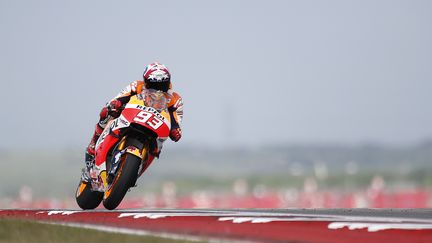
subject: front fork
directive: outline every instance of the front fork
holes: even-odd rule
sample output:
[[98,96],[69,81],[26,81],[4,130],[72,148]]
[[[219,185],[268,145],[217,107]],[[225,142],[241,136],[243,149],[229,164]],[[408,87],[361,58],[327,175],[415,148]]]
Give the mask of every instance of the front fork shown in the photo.
[[118,144],[114,150],[115,151],[111,159],[112,163],[108,172],[106,166],[106,161],[102,162],[99,166],[96,167],[99,173],[98,182],[94,183],[93,189],[100,191],[106,191],[108,188],[111,182],[109,178],[113,178],[115,175],[122,159],[126,153],[127,153],[140,158],[142,162],[138,171],[138,178],[149,165],[153,159],[151,155],[150,157],[148,151],[148,146],[144,145],[141,150],[133,145],[126,146],[127,135],[121,138]]

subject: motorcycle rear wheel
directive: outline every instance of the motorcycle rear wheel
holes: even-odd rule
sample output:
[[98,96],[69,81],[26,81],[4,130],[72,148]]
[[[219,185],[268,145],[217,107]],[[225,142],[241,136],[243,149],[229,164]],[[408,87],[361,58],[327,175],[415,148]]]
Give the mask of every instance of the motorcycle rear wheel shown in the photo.
[[80,181],[76,191],[76,201],[80,208],[84,210],[94,209],[99,206],[103,199],[103,192],[100,192],[91,190],[91,186],[90,183]]
[[115,209],[121,202],[130,187],[134,186],[137,179],[139,167],[141,163],[141,158],[131,154],[127,153],[123,155],[122,161],[115,176],[104,195],[103,204],[106,209],[111,210]]

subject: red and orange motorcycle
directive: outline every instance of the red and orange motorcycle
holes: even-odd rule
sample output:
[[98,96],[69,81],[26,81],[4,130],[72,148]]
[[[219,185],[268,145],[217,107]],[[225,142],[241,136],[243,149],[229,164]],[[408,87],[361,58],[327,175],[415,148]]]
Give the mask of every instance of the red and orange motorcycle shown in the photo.
[[163,142],[168,139],[171,126],[171,118],[166,105],[170,98],[170,94],[160,91],[146,89],[142,93],[132,96],[119,117],[110,121],[107,125],[96,144],[95,164],[90,171],[90,175],[91,179],[88,181],[81,179],[76,192],[76,200],[81,209],[93,209],[99,206],[102,201],[105,208],[111,210],[116,208],[123,199],[129,188],[134,187],[137,180],[149,166],[162,147]]

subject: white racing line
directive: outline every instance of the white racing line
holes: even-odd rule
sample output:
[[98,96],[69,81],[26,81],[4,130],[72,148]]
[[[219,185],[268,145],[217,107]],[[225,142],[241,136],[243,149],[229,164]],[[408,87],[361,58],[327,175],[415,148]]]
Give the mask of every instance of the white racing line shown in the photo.
[[[131,217],[135,219],[144,218],[153,219],[157,219],[169,217],[189,217],[193,216],[198,217],[208,216],[212,217],[216,217],[218,221],[230,221],[235,224],[246,223],[262,224],[266,223],[283,221],[287,222],[312,221],[324,221],[329,222],[328,229],[335,230],[342,229],[346,227],[351,230],[367,229],[368,232],[375,232],[383,230],[395,229],[400,230],[432,230],[432,219],[426,219],[399,218],[385,217],[350,216],[346,215],[329,215],[290,213],[264,212],[244,212],[216,210],[190,210],[186,211],[172,210],[148,210],[148,212],[119,212],[118,218]],[[46,213],[49,215],[70,215],[75,213],[79,213],[84,211],[39,211],[38,213]]]
[[[287,222],[310,221],[329,221],[328,229],[336,230],[346,227],[351,230],[362,229],[367,229],[368,232],[376,232],[382,230],[396,229],[401,230],[419,230],[432,229],[432,221],[425,219],[415,219],[419,222],[406,222],[408,219],[398,218],[372,217],[356,216],[328,215],[291,214],[280,214],[276,213],[269,218],[269,213],[231,212],[224,212],[231,215],[222,217],[219,217],[217,221],[231,221],[236,224],[245,223],[257,223],[257,224],[283,221]],[[168,217],[183,216],[210,216],[217,217],[214,212],[202,213],[198,214],[194,213],[160,212],[152,213],[121,213],[117,218],[132,217],[135,219],[143,218],[156,219]],[[238,214],[245,214],[249,216],[241,216]]]
[[160,210],[157,209],[153,210],[144,210],[144,212],[138,212],[135,210],[129,212],[125,211],[121,211],[119,217],[127,217],[140,218],[144,217],[149,218],[157,218],[181,216],[202,216],[225,217],[236,217],[267,218],[295,218],[306,219],[309,221],[354,221],[391,222],[395,223],[402,222],[410,222],[432,224],[432,219],[410,218],[407,217],[403,218],[391,217],[369,216],[348,215],[334,214],[314,214],[292,213],[267,212],[245,211],[219,210],[186,210],[166,209]]
[[425,224],[403,223],[364,223],[342,222],[333,222],[328,225],[329,230],[330,229],[341,229],[345,227],[346,227],[350,230],[365,229],[369,232],[375,232],[383,230],[431,230],[432,228],[432,224]]
[[[428,230],[432,229],[432,224],[416,223],[399,223],[381,222],[377,223],[369,222],[362,222],[333,222],[329,223],[328,228],[333,230],[342,229],[346,227],[350,230],[365,229],[369,232],[377,232],[377,231],[394,229],[401,230]],[[310,218],[303,218],[299,217],[287,218],[261,218],[239,217],[223,217],[218,219],[221,221],[231,221],[234,223],[243,223],[247,222],[254,223],[261,223],[278,222],[284,221],[288,222],[299,221],[330,221],[317,218],[312,219]]]
[[[54,215],[60,214],[63,215],[70,215],[75,213],[79,213],[81,211],[49,211],[48,214],[49,216]],[[36,213],[36,214],[43,213],[44,213],[43,211],[41,212]]]

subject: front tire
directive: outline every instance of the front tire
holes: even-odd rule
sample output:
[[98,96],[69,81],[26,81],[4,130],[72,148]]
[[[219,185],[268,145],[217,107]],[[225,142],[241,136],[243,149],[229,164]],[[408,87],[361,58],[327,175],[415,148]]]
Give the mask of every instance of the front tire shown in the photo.
[[116,208],[120,203],[124,197],[130,187],[134,186],[137,179],[139,167],[141,163],[141,158],[131,154],[127,153],[123,155],[121,164],[112,182],[107,190],[104,195],[103,204],[106,209],[112,210]]
[[103,199],[103,192],[93,191],[91,189],[91,184],[86,182],[80,181],[76,191],[76,201],[80,208],[84,210],[87,210],[94,209],[99,206],[99,205]]

